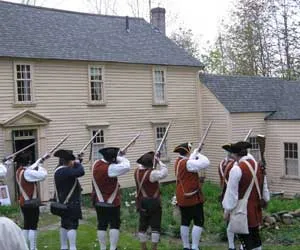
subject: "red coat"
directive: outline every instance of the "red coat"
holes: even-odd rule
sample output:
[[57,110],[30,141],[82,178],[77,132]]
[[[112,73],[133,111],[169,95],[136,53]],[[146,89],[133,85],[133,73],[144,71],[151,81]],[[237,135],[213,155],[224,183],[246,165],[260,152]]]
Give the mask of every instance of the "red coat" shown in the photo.
[[[93,170],[93,175],[105,202],[107,201],[114,191],[116,187],[118,187],[118,191],[116,196],[112,204],[117,207],[120,206],[121,202],[120,190],[119,186],[118,179],[117,177],[110,177],[108,176],[108,172],[109,164],[101,160],[99,160],[94,163]],[[95,189],[93,186],[92,198],[93,197],[95,201],[99,201],[96,194]]]
[[[35,182],[29,182],[25,180],[24,176],[24,172],[26,168],[20,166],[16,172],[17,183],[21,178],[21,185],[24,191],[30,200],[31,199],[33,198],[34,189],[35,187],[37,191],[37,183]],[[20,206],[23,206],[24,204],[24,199],[25,201],[24,195],[23,197],[21,190],[20,193],[19,200]]]
[[[229,177],[230,170],[231,170],[234,164],[235,160],[231,159],[225,160],[227,159],[223,159],[220,164],[219,166],[218,173],[219,171],[220,183],[222,189],[221,200],[222,201],[223,199],[226,191],[227,185],[227,184]],[[221,173],[221,169],[222,167],[222,171]],[[223,171],[223,176],[222,174]]]
[[[259,197],[255,183],[254,184],[248,200],[247,210],[248,214],[248,226],[251,227],[256,227],[262,224],[262,209],[260,205],[260,201]],[[239,199],[242,199],[246,191],[249,186],[252,179],[253,178],[251,173],[246,164],[241,161],[239,164],[239,166],[242,172],[242,176],[240,181],[239,184]],[[263,184],[263,182],[264,178],[262,170],[260,166],[258,166],[258,169],[256,174],[260,188]],[[251,165],[254,170],[255,165],[254,161],[250,159],[247,160]]]
[[[135,179],[136,186],[137,192],[137,208],[140,208],[140,202],[142,198],[156,198],[160,200],[160,195],[159,184],[158,180],[157,182],[150,182],[150,175],[152,171],[152,169],[145,169],[137,168],[134,175]],[[140,185],[144,176],[145,175],[146,175],[142,184],[142,189],[140,189]]]
[[[204,198],[202,193],[201,186],[198,173],[189,172],[186,167],[187,161],[189,159],[185,159],[179,158],[175,161],[175,175],[177,176],[176,185],[176,197],[178,205],[184,207],[188,206],[192,206],[204,202]],[[187,195],[190,194],[192,195]]]

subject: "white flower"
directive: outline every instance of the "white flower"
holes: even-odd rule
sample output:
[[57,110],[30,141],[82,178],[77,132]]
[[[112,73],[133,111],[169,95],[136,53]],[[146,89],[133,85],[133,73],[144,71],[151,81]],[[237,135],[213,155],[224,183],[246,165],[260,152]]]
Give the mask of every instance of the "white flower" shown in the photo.
[[131,205],[126,201],[125,202],[125,206],[128,207]]
[[171,204],[175,206],[177,203],[177,201],[176,196],[173,196],[171,200]]
[[133,200],[132,199],[131,204],[135,204],[135,200]]
[[129,193],[129,196],[136,196],[136,191],[132,192],[134,193]]

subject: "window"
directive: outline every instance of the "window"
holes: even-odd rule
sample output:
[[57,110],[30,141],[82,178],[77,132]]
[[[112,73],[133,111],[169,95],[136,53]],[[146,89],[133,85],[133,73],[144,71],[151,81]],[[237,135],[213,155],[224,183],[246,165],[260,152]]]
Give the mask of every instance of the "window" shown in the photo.
[[257,142],[256,137],[250,137],[249,139],[249,143],[251,143],[251,147],[250,152],[257,161],[260,161],[261,160],[260,157],[261,159],[260,155],[260,151],[259,144]]
[[16,101],[18,102],[25,103],[32,102],[32,66],[29,64],[15,64],[16,88],[15,86],[16,96]]
[[104,101],[104,91],[103,72],[103,67],[99,66],[89,66],[89,92],[90,102],[95,103],[103,103]]
[[[93,162],[98,159],[102,158],[101,154],[98,152],[100,149],[104,147],[104,141],[105,143],[104,134],[104,130],[101,129],[99,133],[94,139],[92,145],[92,162]],[[94,136],[97,132],[99,130],[95,129],[95,131],[93,128],[92,132],[92,136]]]
[[154,104],[166,104],[166,81],[165,70],[159,69],[155,69],[153,73],[154,83]]
[[[155,135],[156,145],[156,149],[157,149],[165,133],[167,126],[159,126],[155,127]],[[161,154],[161,159],[167,160],[168,159],[167,150],[167,140],[165,140],[164,144],[163,144],[160,152]]]
[[284,155],[285,169],[286,175],[293,176],[299,176],[298,157],[298,148],[297,143],[284,143]]

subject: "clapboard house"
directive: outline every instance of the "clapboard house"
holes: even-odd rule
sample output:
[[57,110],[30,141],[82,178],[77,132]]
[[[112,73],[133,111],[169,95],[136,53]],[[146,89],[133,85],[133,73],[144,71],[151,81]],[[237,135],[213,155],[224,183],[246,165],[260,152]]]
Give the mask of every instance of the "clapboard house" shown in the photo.
[[[154,150],[159,143],[169,122],[173,122],[166,142],[163,148],[162,158],[168,165],[173,165],[174,159],[173,149],[177,144],[187,140],[197,142],[200,135],[199,90],[200,86],[198,72],[203,66],[199,61],[190,56],[164,35],[164,17],[166,11],[162,8],[152,9],[152,24],[148,23],[144,19],[115,16],[96,15],[21,5],[0,1],[0,155],[3,157],[34,141],[38,142],[31,150],[31,162],[49,150],[67,134],[71,135],[61,148],[72,149],[76,155],[96,131],[101,128],[101,132],[94,141],[92,151],[92,161],[98,157],[98,149],[105,146],[123,146],[139,132],[143,134],[131,150],[127,153],[134,169],[138,157],[147,151]],[[41,184],[41,195],[43,200],[47,200],[53,195],[53,172],[59,160],[52,157],[45,164],[49,174],[47,180]],[[91,163],[86,163],[86,175],[80,180],[85,192],[91,192]],[[133,170],[129,174],[120,178],[123,187],[133,185]],[[15,182],[12,169],[6,180],[13,195]],[[84,162],[89,159],[89,150],[87,150]],[[171,170],[169,180],[175,178]]]

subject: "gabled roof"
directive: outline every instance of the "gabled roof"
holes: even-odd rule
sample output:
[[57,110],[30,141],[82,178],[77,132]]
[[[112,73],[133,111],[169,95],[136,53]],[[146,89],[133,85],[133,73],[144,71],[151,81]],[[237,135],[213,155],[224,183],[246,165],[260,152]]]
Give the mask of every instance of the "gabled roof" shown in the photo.
[[126,31],[126,17],[98,15],[66,11],[31,6],[11,3],[0,1],[0,57],[9,57],[51,59],[78,60],[133,63],[164,65],[173,65],[202,67],[202,64],[196,59],[188,55],[185,51],[143,19],[139,18],[129,18],[129,32]]
[[289,81],[275,78],[252,76],[235,76],[217,75],[201,74],[200,77],[201,82],[211,91],[230,113],[243,112],[271,112],[271,114],[266,117],[266,119],[283,120],[296,120],[300,119],[300,81]]

